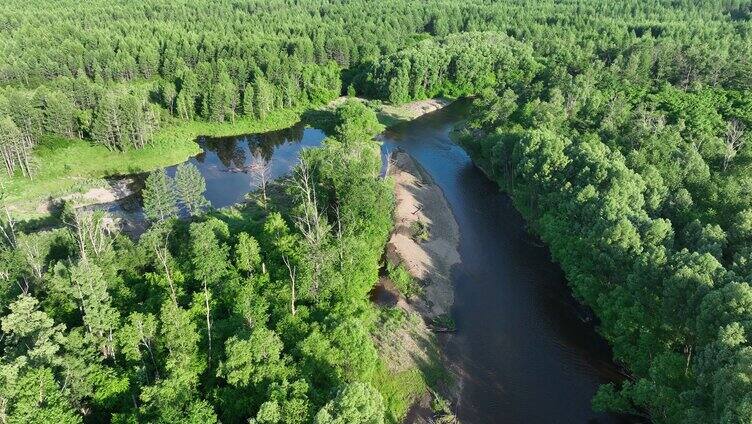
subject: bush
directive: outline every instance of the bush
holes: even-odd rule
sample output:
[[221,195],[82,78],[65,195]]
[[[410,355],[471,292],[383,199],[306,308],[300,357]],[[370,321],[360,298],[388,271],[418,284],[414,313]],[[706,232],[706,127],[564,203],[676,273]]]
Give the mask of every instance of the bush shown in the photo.
[[387,266],[387,270],[388,276],[403,296],[409,298],[420,293],[421,289],[419,284],[415,280],[409,273],[403,264],[401,263],[396,266],[389,264]]
[[420,220],[416,220],[411,225],[412,235],[413,239],[417,242],[421,242],[426,241],[430,238],[430,234],[428,224]]

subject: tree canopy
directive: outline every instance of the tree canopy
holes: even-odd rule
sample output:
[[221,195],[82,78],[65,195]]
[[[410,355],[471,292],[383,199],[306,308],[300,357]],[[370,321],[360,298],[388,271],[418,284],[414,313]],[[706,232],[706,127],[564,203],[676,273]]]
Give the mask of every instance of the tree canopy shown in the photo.
[[[68,210],[70,226],[6,239],[2,249],[7,286],[1,297],[0,415],[8,422],[219,422],[292,423],[329,422],[383,423],[385,412],[381,396],[373,387],[378,356],[370,335],[374,319],[367,294],[378,275],[380,255],[391,228],[391,188],[379,175],[379,147],[368,132],[330,138],[324,147],[306,151],[285,191],[272,197],[260,216],[253,210],[206,211],[193,206],[204,185],[194,182],[190,165],[177,168],[176,184],[163,172],[150,174],[144,196],[146,214],[154,223],[148,232],[135,241],[107,230],[100,213]],[[348,108],[340,123],[347,128],[376,119],[373,111],[364,108],[357,113]],[[178,198],[193,216],[190,221],[177,220]],[[341,155],[343,144],[362,155]],[[17,248],[15,240],[34,247],[31,251]],[[181,189],[183,178],[191,184]]]
[[[463,1],[211,0],[189,1],[7,0],[0,3],[0,152],[6,173],[32,184],[40,151],[65,148],[65,140],[77,137],[119,153],[149,147],[160,129],[196,121],[223,123],[267,118],[276,111],[323,104],[346,92],[394,103],[437,96],[474,96],[474,112],[457,136],[477,164],[504,188],[564,269],[575,296],[595,312],[599,329],[629,376],[623,384],[603,386],[594,400],[594,407],[642,415],[661,423],[749,422],[752,417],[750,324],[752,320],[752,62],[752,8],[747,0],[700,1],[680,0]],[[378,276],[378,264],[391,223],[391,189],[379,178],[378,145],[369,139],[381,128],[370,110],[358,102],[346,102],[335,114],[335,131],[320,149],[307,150],[276,201],[268,198],[263,177],[264,212],[206,210],[203,179],[189,165],[177,168],[174,180],[160,169],[149,175],[143,197],[152,228],[137,241],[110,232],[102,215],[65,210],[65,227],[26,234],[4,221],[0,265],[0,417],[16,422],[381,422],[383,405],[373,390],[375,353],[366,294]]]

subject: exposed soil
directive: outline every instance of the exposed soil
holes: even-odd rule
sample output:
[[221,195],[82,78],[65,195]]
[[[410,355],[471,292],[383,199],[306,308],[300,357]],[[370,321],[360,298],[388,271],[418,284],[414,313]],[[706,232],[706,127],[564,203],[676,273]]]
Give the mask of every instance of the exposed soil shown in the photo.
[[49,199],[41,202],[36,208],[36,212],[40,214],[48,214],[63,201],[68,202],[72,202],[78,207],[84,207],[92,205],[112,203],[126,198],[134,194],[139,189],[137,179],[132,177],[125,177],[125,178],[107,181],[108,186],[94,187],[83,193],[73,193],[53,199]]
[[435,98],[431,99],[419,100],[399,105],[389,105],[385,104],[380,107],[378,112],[383,115],[396,121],[408,121],[414,119],[423,115],[440,109],[448,105],[452,101],[442,98]]
[[373,101],[360,97],[352,97],[342,96],[330,102],[326,107],[332,109],[342,104],[348,99],[352,99],[373,105],[379,119],[385,126],[391,126],[399,123],[413,120],[423,115],[440,109],[451,103],[451,100],[444,98],[436,98],[419,100],[398,105],[385,104],[378,101]]
[[[398,371],[420,366],[427,361],[441,359],[436,336],[429,326],[433,318],[450,313],[454,298],[450,268],[460,260],[458,251],[459,237],[458,227],[442,191],[409,155],[399,150],[391,154],[387,171],[395,185],[395,227],[386,249],[385,258],[393,265],[403,264],[408,271],[422,285],[422,293],[406,300],[389,279],[383,276],[372,293],[372,300],[381,306],[398,307],[406,311],[411,318],[402,326],[384,336],[376,336],[376,345],[392,371]],[[431,395],[426,393],[411,406],[405,419],[405,423],[433,423],[434,417],[430,406]],[[444,387],[439,390],[453,401],[459,391],[460,373],[456,370],[449,370],[454,378],[453,387]],[[422,240],[416,229],[420,227],[424,229],[423,234],[428,239]],[[452,336],[444,334],[439,339]]]
[[[395,184],[395,229],[387,245],[387,260],[394,265],[402,263],[411,275],[419,281],[423,287],[422,295],[409,299],[412,306],[425,318],[430,319],[449,313],[454,299],[450,268],[460,260],[458,249],[459,239],[458,226],[440,188],[431,181],[430,177],[407,153],[397,151],[392,156],[389,173]],[[416,229],[420,225],[427,229],[428,239],[422,242],[416,235]]]

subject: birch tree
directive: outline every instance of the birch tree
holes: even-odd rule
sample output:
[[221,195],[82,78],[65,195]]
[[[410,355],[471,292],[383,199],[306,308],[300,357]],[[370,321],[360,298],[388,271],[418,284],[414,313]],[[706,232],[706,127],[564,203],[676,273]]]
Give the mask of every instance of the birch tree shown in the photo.
[[250,165],[248,169],[250,173],[252,186],[256,188],[260,192],[263,206],[266,207],[268,199],[267,194],[267,185],[271,178],[271,163],[264,157],[260,151],[255,151],[252,156]]
[[320,211],[316,194],[315,184],[307,161],[302,160],[296,168],[292,185],[299,203],[298,211],[294,218],[296,228],[302,233],[307,246],[308,258],[313,269],[312,280],[312,289],[314,296],[318,295],[320,287],[320,275],[326,259],[325,248],[325,243],[331,228],[327,221],[326,216]]

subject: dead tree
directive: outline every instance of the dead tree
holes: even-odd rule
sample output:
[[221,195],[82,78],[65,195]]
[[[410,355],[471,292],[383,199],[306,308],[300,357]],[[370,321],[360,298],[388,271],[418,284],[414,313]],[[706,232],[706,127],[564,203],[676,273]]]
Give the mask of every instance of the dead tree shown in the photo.
[[[16,247],[19,252],[23,255],[31,273],[32,278],[36,282],[41,281],[43,277],[45,258],[46,253],[40,244],[42,243],[39,240],[35,240],[33,235],[26,235],[22,233],[18,239]],[[27,294],[25,290],[23,294]]]
[[291,266],[290,262],[287,256],[283,256],[283,260],[288,270],[290,278],[291,284],[291,312],[292,316],[296,316],[296,304],[295,306],[296,298],[295,286],[296,284],[296,271],[297,271],[295,266]]
[[[3,208],[5,215],[5,220],[0,223],[0,230],[2,233],[4,239],[12,249],[16,249],[16,244],[17,240],[16,236],[15,223],[9,212],[7,206],[3,203]],[[4,191],[4,185],[3,188]]]
[[295,225],[303,236],[308,248],[308,258],[313,267],[312,286],[314,296],[318,294],[319,286],[319,276],[325,260],[324,249],[324,244],[331,227],[326,223],[326,218],[319,210],[316,197],[315,185],[312,179],[308,165],[305,161],[301,161],[295,172],[293,180],[293,186],[298,195],[302,211],[294,219]]
[[165,273],[166,278],[170,288],[170,297],[176,307],[178,306],[177,297],[177,293],[169,264],[171,256],[169,250],[169,239],[170,233],[168,230],[162,238],[161,234],[157,237],[151,238],[151,247],[155,254],[155,256],[162,267]]
[[391,170],[396,166],[396,153],[393,151],[387,150],[385,153],[385,168],[383,177],[386,178],[390,175]]
[[723,169],[726,170],[735,156],[744,144],[744,139],[745,127],[743,123],[736,119],[732,119],[727,125],[727,128],[725,136],[725,147]]
[[251,159],[251,163],[248,169],[249,169],[251,177],[251,185],[261,192],[263,206],[266,207],[267,201],[267,186],[271,176],[271,164],[260,152],[254,152]]
[[[2,202],[5,215],[4,219],[0,219],[0,232],[2,232],[3,239],[12,250],[16,250],[18,247],[18,241],[15,227],[15,223],[7,207],[4,202]],[[28,294],[30,288],[30,284],[26,276],[22,276],[23,284],[18,280],[14,279],[15,283],[24,295]],[[12,275],[10,271],[4,268],[5,269],[0,270],[0,280],[4,280],[6,282],[10,282]],[[0,192],[0,200],[4,199],[4,184],[0,180],[0,188],[2,188],[2,192]]]
[[157,380],[160,380],[160,375],[153,351],[153,339],[151,334],[147,332],[144,326],[144,321],[140,318],[136,323],[135,327],[138,332],[139,338],[139,344],[143,345],[146,349],[149,354],[152,363],[154,368]]
[[74,233],[74,237],[78,246],[80,258],[85,260],[90,251],[97,258],[110,248],[112,243],[112,237],[110,237],[110,232],[105,222],[105,213],[101,211],[93,212],[74,210],[72,214],[65,222]]
[[341,212],[338,200],[334,207],[334,211],[336,219],[337,225],[337,231],[336,235],[338,244],[338,251],[340,267],[344,266],[344,255],[343,234],[343,230]]
[[31,153],[35,144],[35,139],[31,134],[32,128],[28,128],[31,124],[25,122],[21,129],[8,117],[0,121],[0,152],[7,172],[9,176],[13,176],[16,171],[20,169],[22,174],[27,177],[33,179],[31,159]]

